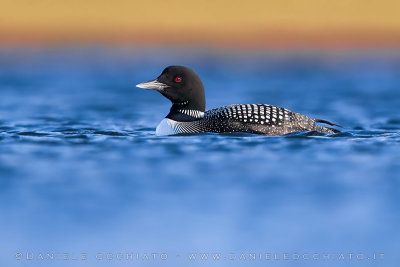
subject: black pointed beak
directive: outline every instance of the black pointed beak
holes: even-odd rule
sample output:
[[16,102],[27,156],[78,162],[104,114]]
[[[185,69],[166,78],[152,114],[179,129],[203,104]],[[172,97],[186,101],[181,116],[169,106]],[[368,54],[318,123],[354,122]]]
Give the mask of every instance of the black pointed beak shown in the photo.
[[169,86],[165,84],[160,82],[156,79],[154,80],[138,84],[135,86],[137,87],[149,90],[155,90],[160,91],[165,88]]

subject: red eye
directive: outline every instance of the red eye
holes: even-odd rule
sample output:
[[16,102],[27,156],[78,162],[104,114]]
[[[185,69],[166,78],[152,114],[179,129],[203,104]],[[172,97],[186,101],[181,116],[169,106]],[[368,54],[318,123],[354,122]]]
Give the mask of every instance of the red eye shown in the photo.
[[175,82],[181,82],[182,80],[182,78],[180,77],[175,77]]

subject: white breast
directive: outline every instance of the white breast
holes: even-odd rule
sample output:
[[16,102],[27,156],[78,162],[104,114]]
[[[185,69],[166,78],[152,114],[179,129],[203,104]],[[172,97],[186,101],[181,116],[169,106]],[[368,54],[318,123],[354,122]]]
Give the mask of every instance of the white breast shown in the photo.
[[177,126],[178,122],[167,118],[164,118],[157,127],[156,130],[156,134],[157,136],[174,135],[179,133],[178,129],[177,131]]

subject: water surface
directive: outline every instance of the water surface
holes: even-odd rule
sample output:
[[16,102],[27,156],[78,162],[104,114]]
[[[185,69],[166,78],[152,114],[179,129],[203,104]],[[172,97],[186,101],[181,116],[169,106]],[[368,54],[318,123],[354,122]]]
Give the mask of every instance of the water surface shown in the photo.
[[[396,54],[378,51],[367,53],[279,53],[267,52],[239,53],[215,51],[83,47],[56,49],[1,49],[0,55],[0,205],[2,212],[0,223],[0,262],[2,266],[193,266],[342,266],[393,266],[399,262],[400,139],[400,57]],[[324,135],[314,132],[299,133],[276,137],[236,134],[209,134],[169,137],[158,137],[154,134],[156,126],[168,112],[170,103],[159,94],[135,88],[135,84],[157,77],[164,67],[173,64],[188,65],[199,73],[206,88],[207,108],[240,103],[262,103],[278,105],[317,118],[329,120],[342,125],[342,134]],[[283,253],[294,254],[330,254],[330,259],[283,260]],[[189,260],[190,253],[221,253],[221,260]],[[276,253],[280,260],[251,260],[248,253]],[[45,253],[61,254],[61,259],[39,259]],[[118,254],[136,253],[133,260],[117,259]],[[364,259],[349,259],[348,253],[363,253]],[[158,253],[157,259],[142,259],[145,253]],[[383,259],[371,260],[373,253],[384,253]],[[87,260],[72,260],[83,253],[87,254]],[[345,254],[345,261],[333,257],[341,253]],[[161,252],[168,256],[167,261],[160,258]],[[246,255],[246,260],[239,259],[242,253]],[[104,259],[95,259],[100,252]],[[62,259],[65,252],[69,259]]]

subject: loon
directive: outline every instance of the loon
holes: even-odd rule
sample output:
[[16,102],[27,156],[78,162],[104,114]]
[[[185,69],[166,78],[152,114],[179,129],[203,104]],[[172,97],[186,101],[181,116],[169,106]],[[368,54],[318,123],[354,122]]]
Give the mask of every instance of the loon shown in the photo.
[[339,131],[335,129],[318,125],[315,123],[324,123],[333,126],[339,126],[328,121],[310,118],[304,115],[289,110],[284,108],[265,104],[240,104],[225,106],[205,111],[205,96],[204,87],[198,75],[192,70],[183,66],[169,66],[163,70],[159,77],[154,80],[138,84],[136,87],[158,91],[172,102],[172,106],[169,113],[156,128],[156,135],[160,136],[169,135],[204,133],[247,133],[265,135],[281,135],[295,132],[306,131],[315,131],[328,134],[338,133]]

